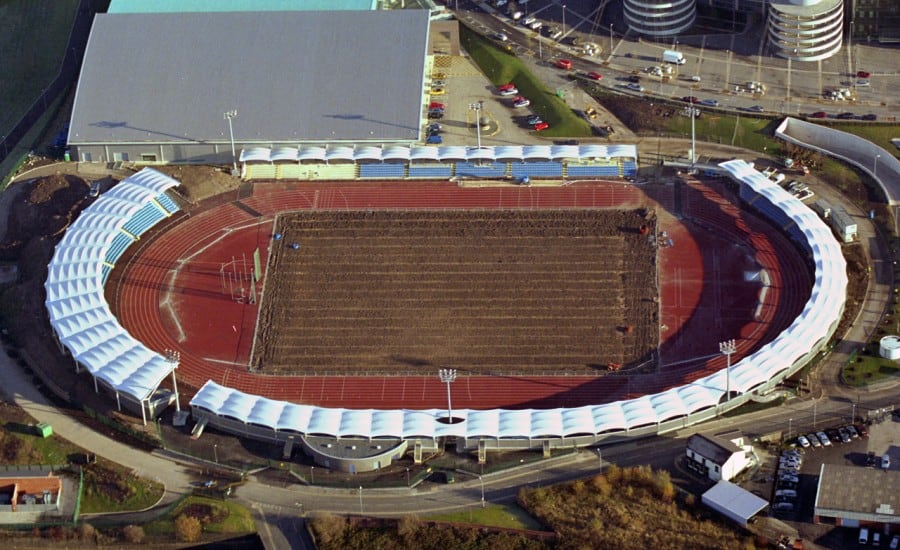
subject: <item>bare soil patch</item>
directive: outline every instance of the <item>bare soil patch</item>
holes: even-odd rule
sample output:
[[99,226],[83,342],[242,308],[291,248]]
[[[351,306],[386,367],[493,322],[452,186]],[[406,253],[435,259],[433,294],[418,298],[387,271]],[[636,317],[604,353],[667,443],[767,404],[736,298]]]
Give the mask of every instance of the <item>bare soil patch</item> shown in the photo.
[[649,238],[654,234],[655,213],[642,210],[540,210],[536,211],[385,211],[292,213],[280,217],[276,230],[284,236],[271,252],[252,365],[266,373],[414,373],[425,367],[449,367],[482,374],[594,374],[612,364],[626,365],[649,360],[658,343],[658,303],[656,277],[656,251]]

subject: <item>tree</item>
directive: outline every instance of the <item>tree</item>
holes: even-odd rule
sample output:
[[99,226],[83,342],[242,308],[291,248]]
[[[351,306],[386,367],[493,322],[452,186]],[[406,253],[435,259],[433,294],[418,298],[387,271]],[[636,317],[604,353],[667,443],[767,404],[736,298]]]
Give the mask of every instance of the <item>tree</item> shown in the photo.
[[202,533],[202,526],[199,519],[182,514],[175,519],[175,531],[177,539],[184,542],[193,542],[198,541]]

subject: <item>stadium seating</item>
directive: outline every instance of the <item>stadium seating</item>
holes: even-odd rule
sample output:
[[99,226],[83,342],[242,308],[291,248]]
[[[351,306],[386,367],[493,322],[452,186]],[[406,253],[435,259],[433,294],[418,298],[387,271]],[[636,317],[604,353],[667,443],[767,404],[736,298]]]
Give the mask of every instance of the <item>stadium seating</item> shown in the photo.
[[115,264],[124,252],[134,241],[133,237],[127,233],[121,231],[117,233],[105,255],[104,261],[114,266]]
[[410,178],[448,178],[452,176],[453,167],[449,164],[410,164],[408,173]]
[[456,177],[463,177],[499,178],[505,176],[507,172],[507,165],[504,163],[486,163],[479,165],[469,162],[464,163],[458,163],[456,169]]
[[361,164],[359,167],[359,176],[362,178],[372,178],[395,179],[405,177],[405,164],[394,164],[380,163],[378,164]]
[[142,207],[134,216],[123,225],[123,230],[138,238],[141,235],[157,223],[166,217],[166,213],[152,202],[149,202]]
[[156,197],[155,199],[166,212],[170,215],[180,210],[180,209],[176,202],[168,194],[164,193]]
[[561,178],[563,174],[563,165],[559,162],[532,162],[530,163],[512,163],[510,166],[510,172],[513,177],[520,178],[525,176],[532,177],[550,177]]
[[574,177],[615,177],[619,176],[619,168],[615,165],[575,165],[569,164],[567,168],[567,176],[571,178]]

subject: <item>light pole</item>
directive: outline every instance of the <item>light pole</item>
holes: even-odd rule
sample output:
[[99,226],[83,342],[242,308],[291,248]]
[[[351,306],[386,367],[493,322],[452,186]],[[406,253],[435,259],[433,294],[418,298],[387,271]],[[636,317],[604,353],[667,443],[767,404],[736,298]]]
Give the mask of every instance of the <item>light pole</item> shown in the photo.
[[[726,356],[726,403],[730,398],[730,377],[731,355],[736,352],[736,344],[734,339],[720,342],[719,346],[720,352]],[[693,151],[692,153],[692,160],[693,158]]]
[[855,422],[855,415],[856,403],[852,403],[851,424]]
[[814,401],[813,412],[813,431],[814,429],[815,431],[817,422],[816,423],[817,413],[817,402]]
[[474,110],[476,114],[475,120],[477,141],[477,149],[481,150],[481,139],[480,135],[481,117],[481,113],[483,109],[483,105],[484,101],[480,100],[477,102],[469,104],[469,109]]
[[410,472],[409,468],[406,468],[407,485],[409,489],[410,485],[410,476],[409,472]]
[[224,113],[224,117],[228,122],[229,132],[232,152],[233,168],[233,173],[237,173],[236,154],[233,131],[232,119],[237,116],[237,110],[232,110]]
[[479,475],[478,478],[481,484],[481,504],[482,508],[485,508],[485,500],[484,487],[483,480],[481,475]]
[[447,385],[448,413],[448,423],[452,423],[452,410],[451,399],[450,384],[455,381],[457,374],[456,369],[439,369],[439,377],[441,381]]
[[613,50],[614,45],[613,44],[614,37],[613,36],[613,23],[610,23],[609,30],[610,28],[610,39],[609,56],[607,57],[611,58]]
[[214,459],[217,464],[218,464],[217,448],[217,444],[214,444]]
[[362,491],[363,487],[359,485],[359,497],[360,515],[363,515],[363,508]]
[[566,31],[565,14],[566,10],[566,6],[564,3],[562,6],[562,28],[563,35],[564,37]]
[[788,440],[792,439],[792,418],[789,418],[789,423]]
[[314,485],[314,466],[311,466],[310,469],[310,484],[313,485]]
[[881,155],[880,154],[876,154],[874,158],[873,169],[873,176],[877,181],[877,167],[878,159],[879,159]]

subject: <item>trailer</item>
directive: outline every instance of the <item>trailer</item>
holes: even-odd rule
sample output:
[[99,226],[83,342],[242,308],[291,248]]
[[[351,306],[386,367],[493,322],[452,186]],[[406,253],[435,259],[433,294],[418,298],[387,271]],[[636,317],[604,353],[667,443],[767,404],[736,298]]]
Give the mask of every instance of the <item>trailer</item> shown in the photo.
[[832,228],[844,243],[854,242],[858,237],[858,228],[857,224],[841,206],[832,206],[829,222]]

